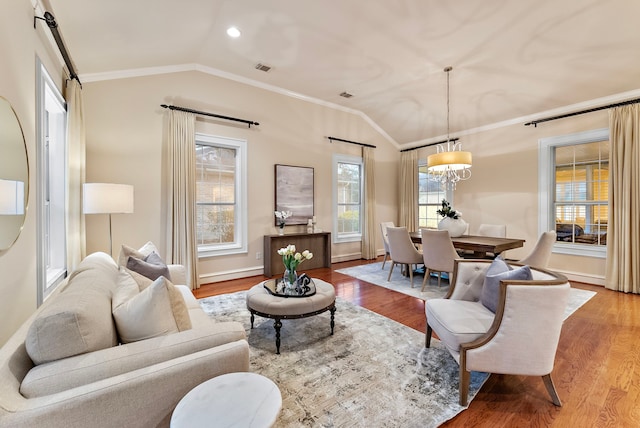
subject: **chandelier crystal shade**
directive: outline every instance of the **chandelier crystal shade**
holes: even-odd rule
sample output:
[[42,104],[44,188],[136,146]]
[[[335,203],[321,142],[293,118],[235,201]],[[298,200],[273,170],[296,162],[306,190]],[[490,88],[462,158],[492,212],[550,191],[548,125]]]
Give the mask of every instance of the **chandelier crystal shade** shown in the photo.
[[472,156],[471,152],[463,151],[461,142],[450,139],[450,106],[449,83],[449,73],[453,67],[447,67],[443,70],[447,73],[447,140],[445,144],[438,145],[436,153],[428,156],[427,161],[427,165],[429,173],[436,177],[445,188],[455,189],[457,182],[462,180],[466,180],[471,177]]

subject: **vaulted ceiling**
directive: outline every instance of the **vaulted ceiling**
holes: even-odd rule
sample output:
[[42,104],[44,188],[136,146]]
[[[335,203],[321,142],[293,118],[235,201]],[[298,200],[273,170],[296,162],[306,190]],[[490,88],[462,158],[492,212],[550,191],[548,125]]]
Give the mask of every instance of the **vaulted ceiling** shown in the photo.
[[[351,0],[333,1],[291,0],[49,0],[45,6],[54,16],[82,81],[114,78],[124,72],[143,74],[190,67],[361,112],[401,147],[446,137],[447,96],[445,67],[450,66],[450,134],[549,112],[557,112],[603,100],[619,100],[640,95],[640,2],[636,0]],[[242,33],[239,38],[230,38],[225,31],[235,25]],[[272,67],[268,73],[255,69],[258,62]],[[340,97],[341,92],[352,94],[351,98]]]

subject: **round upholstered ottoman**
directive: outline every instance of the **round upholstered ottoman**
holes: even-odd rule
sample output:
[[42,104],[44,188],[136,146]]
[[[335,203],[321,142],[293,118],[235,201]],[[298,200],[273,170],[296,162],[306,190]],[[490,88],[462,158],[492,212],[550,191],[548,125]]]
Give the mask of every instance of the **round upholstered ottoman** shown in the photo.
[[314,278],[315,294],[308,296],[289,296],[285,297],[274,294],[265,288],[266,280],[254,286],[248,291],[246,299],[247,307],[251,314],[251,327],[253,328],[255,315],[273,319],[276,336],[276,353],[280,354],[280,331],[283,319],[294,319],[308,317],[327,311],[331,312],[330,324],[332,336],[334,331],[335,299],[335,291],[333,285],[319,279]]

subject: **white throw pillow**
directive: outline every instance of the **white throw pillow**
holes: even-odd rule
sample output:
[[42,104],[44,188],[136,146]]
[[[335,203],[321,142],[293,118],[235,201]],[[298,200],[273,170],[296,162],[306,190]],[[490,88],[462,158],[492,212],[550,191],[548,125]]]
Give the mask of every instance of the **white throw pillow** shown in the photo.
[[[120,303],[113,308],[113,315],[120,340],[125,343],[147,339],[190,329],[191,323],[186,305],[180,291],[164,277],[160,277],[148,287],[126,300],[120,296],[114,296],[113,303]],[[116,290],[116,294],[126,295],[131,295],[132,284],[125,281],[125,286]],[[136,285],[135,280],[131,279]]]
[[143,259],[153,252],[160,254],[158,250],[154,244],[150,241],[149,241],[137,250],[124,244],[122,245],[118,260],[118,266],[126,266],[129,257],[132,256],[141,259]]

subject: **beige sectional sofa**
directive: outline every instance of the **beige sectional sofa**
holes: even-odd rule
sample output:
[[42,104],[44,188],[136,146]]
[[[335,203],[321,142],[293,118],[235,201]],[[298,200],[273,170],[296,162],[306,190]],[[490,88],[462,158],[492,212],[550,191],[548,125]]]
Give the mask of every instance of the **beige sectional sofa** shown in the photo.
[[[0,350],[0,427],[145,427],[168,426],[172,411],[181,398],[195,386],[213,377],[230,372],[249,371],[249,352],[244,329],[241,324],[232,322],[215,322],[205,314],[189,289],[184,286],[176,286],[184,300],[192,328],[121,345],[112,310],[112,299],[121,281],[122,269],[106,253],[95,253],[88,256],[70,276],[21,327]],[[171,276],[176,283],[184,278],[182,266],[170,266]]]

